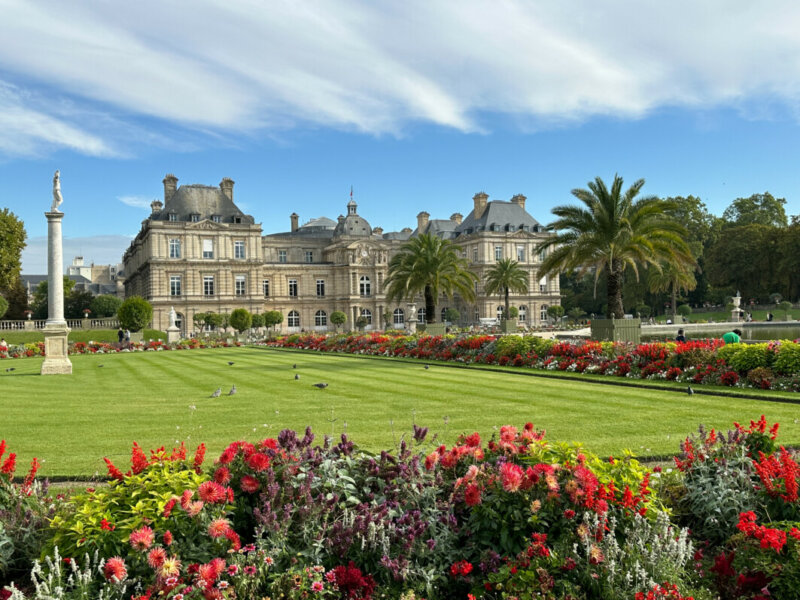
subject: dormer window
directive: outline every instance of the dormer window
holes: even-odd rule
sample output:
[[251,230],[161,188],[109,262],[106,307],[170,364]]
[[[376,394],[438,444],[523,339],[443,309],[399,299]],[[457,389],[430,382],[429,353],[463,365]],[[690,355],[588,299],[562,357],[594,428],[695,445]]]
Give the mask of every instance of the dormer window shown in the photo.
[[234,216],[233,218],[233,222],[236,223],[242,223],[242,218],[239,216]]
[[199,222],[200,220],[200,214],[196,213],[192,213],[190,216],[191,218],[191,222]]
[[172,212],[170,212],[168,216],[169,221],[172,222],[177,222],[178,220],[178,216],[176,213]]
[[212,218],[211,216],[212,221],[216,223],[220,223],[222,222],[222,218],[221,215],[212,215]]

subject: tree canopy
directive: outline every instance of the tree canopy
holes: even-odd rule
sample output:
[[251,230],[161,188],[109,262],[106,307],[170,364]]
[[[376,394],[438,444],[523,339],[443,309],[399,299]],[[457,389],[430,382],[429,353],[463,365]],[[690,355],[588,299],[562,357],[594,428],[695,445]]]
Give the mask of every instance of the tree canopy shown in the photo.
[[21,254],[26,245],[26,233],[23,222],[12,212],[7,207],[0,211],[0,293],[8,291],[18,283],[21,271]]
[[578,270],[581,274],[593,269],[596,277],[601,273],[606,275],[607,314],[609,318],[624,318],[622,291],[623,274],[629,267],[638,280],[638,269],[650,265],[658,270],[660,263],[666,260],[687,264],[693,262],[690,250],[684,239],[687,230],[672,216],[677,204],[651,196],[636,198],[645,182],[641,178],[623,193],[623,178],[616,174],[610,190],[599,176],[587,184],[589,189],[574,189],[571,193],[585,205],[564,205],[555,207],[552,211],[558,218],[547,227],[556,234],[538,245],[537,250],[551,249],[540,267],[539,276],[556,275],[562,271]]
[[785,211],[786,198],[776,198],[766,191],[762,194],[754,194],[747,198],[738,198],[723,212],[722,219],[730,226],[761,225],[779,227],[784,227],[788,225],[787,215]]
[[241,308],[237,308],[232,311],[229,318],[230,326],[237,330],[240,334],[251,327],[253,322],[253,316],[247,309]]
[[474,284],[478,277],[468,269],[467,261],[459,256],[457,247],[450,241],[431,234],[423,234],[410,239],[390,261],[388,275],[385,282],[387,300],[396,301],[411,300],[421,292],[424,298],[426,322],[433,323],[436,319],[436,301],[443,294],[451,298],[457,292],[467,303],[475,300]]
[[136,332],[144,328],[151,322],[153,313],[152,305],[142,297],[137,296],[133,296],[128,298],[123,302],[118,311],[118,318],[121,326],[126,329]]
[[504,299],[504,318],[513,317],[510,313],[509,301],[509,292],[527,293],[528,289],[528,272],[522,268],[517,261],[509,258],[503,258],[495,263],[487,272],[486,276],[485,291],[487,295],[501,294]]

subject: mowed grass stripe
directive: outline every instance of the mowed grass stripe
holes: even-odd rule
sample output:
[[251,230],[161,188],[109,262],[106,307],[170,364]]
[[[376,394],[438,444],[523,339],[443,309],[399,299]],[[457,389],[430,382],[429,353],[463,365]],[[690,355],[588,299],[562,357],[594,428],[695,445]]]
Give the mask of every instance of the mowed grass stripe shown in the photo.
[[[452,443],[459,433],[478,431],[486,438],[504,423],[520,426],[529,420],[548,431],[548,438],[566,441],[580,440],[598,454],[617,454],[626,446],[639,454],[677,453],[679,441],[700,423],[726,430],[734,420],[747,422],[765,412],[770,420],[782,422],[782,443],[800,443],[797,406],[709,396],[688,396],[662,390],[604,386],[581,381],[524,377],[510,373],[460,369],[387,360],[359,360],[336,355],[313,353],[292,353],[240,348],[195,351],[73,356],[73,376],[39,377],[41,359],[14,360],[15,373],[0,372],[0,438],[5,438],[24,466],[35,455],[44,460],[44,474],[72,476],[106,472],[101,458],[106,455],[126,469],[133,439],[146,449],[185,440],[192,451],[201,440],[207,443],[212,458],[235,439],[260,440],[287,427],[302,430],[310,424],[317,435],[339,435],[345,427],[360,446],[375,451],[389,447],[410,431],[413,422],[430,427],[443,443]],[[208,397],[220,385],[224,395],[216,400]],[[234,397],[225,396],[234,382],[239,390]],[[330,383],[324,391],[311,386],[316,382]]]

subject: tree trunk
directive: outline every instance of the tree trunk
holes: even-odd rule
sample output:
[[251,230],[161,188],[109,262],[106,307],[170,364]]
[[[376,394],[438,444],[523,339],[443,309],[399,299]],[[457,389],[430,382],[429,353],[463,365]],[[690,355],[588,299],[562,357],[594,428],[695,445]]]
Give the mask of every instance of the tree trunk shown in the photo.
[[510,316],[509,314],[510,310],[509,301],[509,288],[505,286],[504,291],[504,301],[505,299],[503,319],[505,321],[509,320]]
[[677,292],[675,283],[673,281],[672,290],[672,294],[671,299],[672,309],[673,323],[677,323]]
[[[431,286],[426,286],[424,291],[426,323],[434,323],[436,315],[435,312],[436,311],[435,298],[430,287]],[[416,315],[413,315],[413,318],[416,319]]]
[[624,318],[624,311],[622,299],[622,263],[618,260],[612,260],[611,265],[606,269],[607,273],[607,299],[608,305],[607,312],[608,318],[615,318],[620,319]]

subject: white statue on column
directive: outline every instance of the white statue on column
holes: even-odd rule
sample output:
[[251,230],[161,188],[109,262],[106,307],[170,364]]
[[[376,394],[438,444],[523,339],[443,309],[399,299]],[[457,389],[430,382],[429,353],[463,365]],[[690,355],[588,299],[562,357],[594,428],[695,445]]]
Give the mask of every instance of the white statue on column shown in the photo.
[[177,327],[176,322],[177,318],[177,314],[173,307],[171,307],[171,309],[169,313],[169,327],[171,328],[175,328]]
[[51,212],[58,212],[58,206],[62,205],[63,200],[60,183],[60,171],[56,169],[53,179],[53,201],[51,207]]

